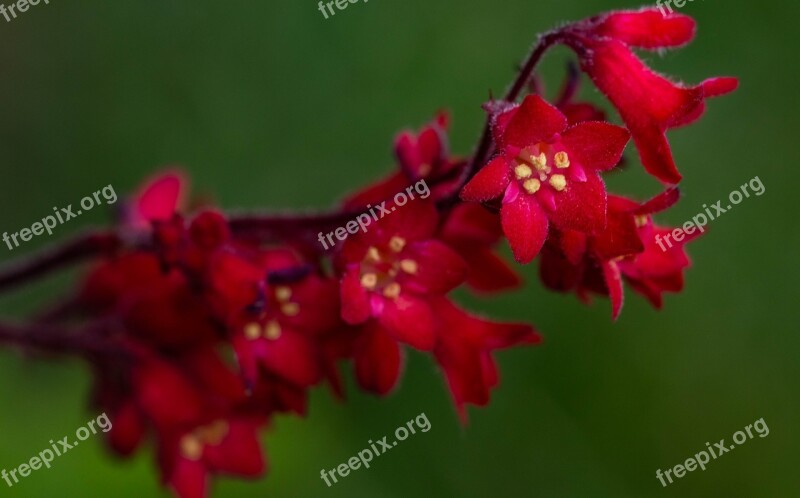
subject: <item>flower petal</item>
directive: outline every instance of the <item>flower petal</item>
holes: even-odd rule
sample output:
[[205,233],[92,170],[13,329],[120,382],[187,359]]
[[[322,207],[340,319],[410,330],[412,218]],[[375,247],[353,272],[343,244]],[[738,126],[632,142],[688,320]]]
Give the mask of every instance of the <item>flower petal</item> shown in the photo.
[[504,233],[509,242],[516,261],[523,264],[530,263],[540,251],[547,237],[549,223],[546,214],[535,200],[526,195],[519,195],[515,200],[509,203],[504,203],[501,212],[501,216]]
[[364,327],[362,334],[356,341],[354,355],[354,365],[357,379],[360,386],[367,391],[380,395],[386,395],[395,387],[400,375],[402,363],[402,355],[398,343],[379,327],[371,324]]
[[623,152],[630,138],[629,132],[624,128],[603,122],[589,121],[572,126],[562,134],[562,143],[567,150],[570,156],[575,158],[578,163],[589,170],[609,170],[618,164],[622,157]]
[[650,50],[659,48],[676,47],[687,44],[693,39],[696,29],[696,23],[692,18],[686,15],[674,13],[668,14],[657,9],[651,8],[638,11],[626,11],[613,13],[605,17],[596,29],[596,33],[601,36],[617,39],[629,45]]
[[459,254],[443,243],[435,240],[430,240],[413,244],[403,257],[409,258],[418,264],[416,271],[413,275],[401,274],[397,281],[405,288],[407,287],[418,293],[425,294],[445,294],[465,281],[467,270],[466,264]]
[[521,148],[534,145],[540,142],[547,141],[556,134],[563,132],[567,125],[567,119],[556,107],[548,103],[537,95],[528,95],[515,112],[502,137],[502,146],[511,146]]
[[434,317],[430,305],[422,299],[406,294],[401,294],[395,299],[384,299],[384,306],[379,318],[380,323],[393,338],[420,350],[432,350],[435,344]]
[[588,233],[598,233],[605,229],[606,223],[607,197],[605,185],[597,173],[587,172],[587,182],[569,182],[565,190],[555,194],[557,208],[548,215],[552,221],[559,229],[570,229]]
[[500,156],[495,158],[479,170],[477,174],[465,185],[460,194],[461,199],[465,201],[473,201],[480,202],[490,200],[501,196],[504,192],[510,181],[510,171],[507,159]]
[[349,324],[354,325],[365,322],[371,316],[371,310],[368,292],[362,285],[360,279],[360,265],[356,264],[349,264],[341,280],[341,315],[343,320]]

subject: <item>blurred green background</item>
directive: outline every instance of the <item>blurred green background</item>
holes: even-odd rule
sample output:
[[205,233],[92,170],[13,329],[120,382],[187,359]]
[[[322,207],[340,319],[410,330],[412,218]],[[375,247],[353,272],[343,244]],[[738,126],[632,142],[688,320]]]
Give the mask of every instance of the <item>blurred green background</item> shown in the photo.
[[[791,55],[799,4],[783,0],[776,2],[689,2],[681,11],[699,19],[698,40],[681,51],[646,56],[657,68],[691,83],[721,73],[742,78],[736,94],[712,102],[700,123],[670,135],[684,180],[682,203],[658,220],[676,226],[758,174],[767,189],[712,223],[709,234],[690,246],[695,266],[688,273],[685,293],[667,298],[665,311],[657,312],[630,291],[621,320],[612,324],[607,300],[585,308],[573,297],[543,292],[533,267],[523,269],[530,283],[523,291],[486,300],[459,293],[462,304],[495,317],[532,321],[546,337],[544,346],[499,354],[503,382],[486,409],[472,410],[469,427],[460,428],[440,376],[429,358],[412,353],[401,388],[386,400],[373,399],[351,388],[349,402],[339,405],[324,389],[314,393],[308,419],[279,418],[265,438],[272,472],[259,482],[219,481],[214,496],[266,497],[657,497],[788,497],[800,495],[800,424],[797,249],[798,117],[794,85],[799,73]],[[0,230],[13,232],[110,183],[122,194],[163,165],[180,164],[191,174],[194,192],[212,193],[224,208],[325,207],[345,192],[383,174],[391,164],[391,138],[400,128],[422,124],[440,107],[453,111],[453,150],[468,154],[483,124],[481,105],[490,90],[500,94],[538,33],[565,21],[637,3],[594,0],[554,1],[375,0],[356,4],[325,21],[313,0],[116,2],[86,1],[40,3],[9,24],[0,18]],[[79,362],[31,362],[7,350],[0,353],[0,468],[12,469],[98,414],[87,412],[88,370]],[[111,459],[97,436],[11,489],[0,482],[0,495],[26,497],[108,495],[121,497],[166,496],[157,484],[149,451],[126,463]],[[423,411],[433,426],[328,489],[319,477],[320,468],[333,468]],[[763,416],[771,432],[767,438],[758,438],[663,489],[654,471],[669,468]],[[67,289],[75,274],[66,274],[0,298],[4,316],[21,316],[43,298]],[[7,261],[108,219],[97,209],[12,252],[0,248],[0,261]],[[630,169],[608,179],[616,192],[647,197],[660,187],[645,175],[629,147]],[[559,86],[568,52],[558,49],[547,58],[542,70],[551,93]],[[601,101],[587,84],[584,97]]]

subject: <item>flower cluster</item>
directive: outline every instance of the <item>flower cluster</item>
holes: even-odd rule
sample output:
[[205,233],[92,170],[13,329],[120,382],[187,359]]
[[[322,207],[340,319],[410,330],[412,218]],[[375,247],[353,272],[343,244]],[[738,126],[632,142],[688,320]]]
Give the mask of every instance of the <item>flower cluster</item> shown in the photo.
[[[488,127],[473,157],[459,158],[450,154],[447,137],[449,117],[443,112],[418,132],[404,131],[395,139],[396,172],[349,195],[335,211],[316,215],[231,215],[207,205],[189,210],[186,176],[170,170],[149,181],[127,201],[118,225],[110,231],[91,234],[0,274],[0,289],[69,263],[91,258],[94,265],[75,296],[48,312],[29,328],[0,326],[0,340],[34,350],[84,355],[95,371],[94,403],[114,420],[108,443],[115,452],[127,457],[152,440],[162,481],[181,498],[207,497],[212,476],[227,474],[252,479],[267,471],[259,435],[276,413],[306,414],[309,389],[325,384],[336,397],[345,397],[340,367],[349,364],[360,388],[378,395],[388,395],[399,383],[408,348],[429,353],[442,372],[459,416],[466,422],[466,405],[485,406],[500,377],[492,354],[499,349],[539,343],[541,337],[529,324],[496,322],[463,310],[449,294],[462,285],[480,295],[518,288],[522,280],[497,251],[502,238],[508,239],[515,261],[526,265],[539,256],[540,277],[547,288],[589,299],[594,294],[609,296],[614,319],[622,308],[624,282],[660,308],[663,292],[679,292],[689,260],[683,247],[691,237],[663,252],[656,247],[655,237],[670,230],[656,225],[652,216],[677,203],[679,176],[665,136],[666,129],[689,124],[703,113],[705,98],[734,90],[737,81],[720,77],[687,88],[651,71],[631,48],[662,49],[689,42],[695,23],[683,14],[664,17],[656,10],[609,13],[544,34],[504,99],[486,103]],[[579,74],[572,69],[560,97],[551,105],[536,88],[533,70],[545,51],[558,43],[574,50],[582,68],[618,111],[624,126],[610,124],[603,110],[575,99]],[[414,199],[393,214],[327,251],[316,244],[316,234],[354,217],[371,204],[386,203],[393,212],[392,195],[423,179],[432,188],[430,197]],[[647,202],[607,193],[602,176],[618,167],[631,136],[646,170],[669,187]]]

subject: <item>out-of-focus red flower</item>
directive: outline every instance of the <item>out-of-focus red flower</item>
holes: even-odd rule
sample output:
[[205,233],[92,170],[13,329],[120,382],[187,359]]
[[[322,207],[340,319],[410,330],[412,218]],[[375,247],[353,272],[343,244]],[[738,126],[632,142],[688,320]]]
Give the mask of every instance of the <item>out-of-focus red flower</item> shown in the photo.
[[664,15],[656,8],[645,8],[638,11],[614,12],[595,17],[566,31],[565,43],[574,49],[579,57],[582,68],[619,111],[635,142],[642,162],[648,172],[665,183],[678,183],[681,179],[673,158],[665,133],[668,129],[689,124],[702,116],[705,106],[705,99],[725,94],[735,90],[738,84],[735,78],[712,78],[694,86],[686,86],[673,82],[650,69],[632,52],[632,47],[648,50],[657,50],[682,46],[690,42],[695,35],[695,22],[691,17],[676,13]]
[[569,127],[565,115],[538,96],[528,96],[521,105],[499,113],[493,119],[493,130],[499,153],[462,189],[461,198],[467,201],[487,201],[503,196],[501,215],[504,233],[509,241],[516,260],[521,263],[529,263],[540,251],[545,241],[551,220],[557,228],[576,230],[587,233],[595,233],[604,229],[606,222],[606,188],[598,173],[613,168],[619,161],[629,136],[625,129],[604,122],[582,122]]
[[429,187],[432,200],[437,200],[451,194],[457,186],[465,161],[450,157],[447,133],[449,122],[448,114],[441,112],[433,121],[426,125],[417,133],[407,130],[400,133],[395,140],[394,151],[400,170],[382,179],[347,197],[343,204],[348,207],[356,209],[390,199],[397,193],[405,191],[409,185],[424,180]]
[[343,274],[341,285],[342,317],[350,325],[358,325],[375,318],[391,336],[418,349],[431,350],[435,342],[433,312],[428,301],[430,297],[443,295],[465,281],[467,268],[465,262],[457,253],[440,241],[434,239],[439,218],[433,204],[418,199],[402,207],[392,206],[393,213],[382,219],[367,232],[358,234],[347,239],[339,256],[339,267]]

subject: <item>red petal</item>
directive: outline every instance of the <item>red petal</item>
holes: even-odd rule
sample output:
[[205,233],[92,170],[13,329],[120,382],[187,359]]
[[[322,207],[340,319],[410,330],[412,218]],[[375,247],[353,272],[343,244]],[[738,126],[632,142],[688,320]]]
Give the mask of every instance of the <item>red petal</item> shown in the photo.
[[734,91],[738,88],[739,83],[737,78],[729,77],[717,77],[705,80],[699,85],[703,88],[704,96],[707,98],[721,96]]
[[264,473],[265,466],[256,425],[252,422],[234,419],[229,421],[229,432],[219,445],[215,446],[207,445],[203,455],[204,460],[216,471],[242,476],[255,477]]
[[401,352],[398,343],[378,327],[369,324],[355,343],[354,364],[358,383],[365,390],[381,395],[387,395],[396,385],[400,375],[402,360]]
[[667,183],[678,183],[681,178],[675,166],[664,132],[670,125],[697,113],[697,108],[703,105],[703,90],[699,87],[684,89],[652,71],[621,42],[613,40],[594,40],[587,45],[593,57],[582,59],[582,67],[590,75],[597,86],[612,101],[630,130],[638,149],[643,163],[648,172]]
[[467,278],[467,285],[479,292],[490,293],[517,288],[521,285],[522,280],[508,264],[505,260],[493,253],[490,249],[477,248],[473,250],[462,250],[462,255],[467,262],[469,272]]
[[379,317],[380,324],[397,340],[406,343],[419,350],[432,350],[435,342],[433,315],[430,305],[424,300],[406,294],[402,294],[395,299],[385,299],[383,309]]
[[587,172],[587,182],[578,182],[574,181],[568,182],[566,189],[555,194],[557,208],[548,215],[552,222],[560,229],[568,229],[580,231],[586,233],[597,233],[603,230],[606,225],[607,197],[605,185],[597,173]]
[[418,264],[417,272],[412,275],[402,274],[397,280],[405,288],[407,287],[418,293],[429,294],[445,294],[465,281],[467,270],[466,264],[459,254],[443,243],[438,241],[431,240],[423,242],[414,243],[409,249],[404,256],[413,260]]
[[536,201],[527,195],[521,194],[513,201],[509,203],[504,203],[501,212],[501,216],[504,233],[509,242],[516,261],[523,264],[530,263],[540,251],[547,237],[549,223],[545,213]]
[[567,125],[567,119],[557,108],[545,101],[537,95],[528,95],[515,113],[502,138],[502,145],[523,148],[548,140],[556,134],[563,132]]
[[688,43],[693,39],[696,29],[696,23],[690,16],[679,14],[671,14],[667,15],[658,9],[644,9],[636,12],[619,12],[608,15],[598,26],[596,31],[598,35],[618,39],[626,44],[646,49],[653,49],[671,47],[677,47]]
[[308,338],[296,332],[283,328],[279,337],[273,340],[263,339],[257,339],[251,342],[252,346],[261,360],[263,367],[298,386],[310,386],[319,382],[322,376],[320,354],[314,342]]
[[208,478],[206,469],[202,461],[191,461],[179,456],[172,473],[169,477],[169,484],[175,491],[179,498],[207,498]]
[[148,183],[138,195],[136,206],[138,216],[147,221],[165,221],[171,218],[178,208],[181,197],[182,189],[182,184],[186,182],[185,178],[181,172],[169,172],[160,176]]
[[341,312],[342,319],[346,322],[352,325],[363,323],[371,316],[371,311],[368,292],[361,284],[360,277],[360,265],[356,264],[352,264],[347,267],[341,283],[341,301],[342,305]]
[[620,313],[623,305],[624,297],[622,281],[618,266],[613,262],[604,262],[602,266],[605,282],[608,289],[612,307],[612,317],[615,321]]
[[464,187],[460,195],[462,200],[482,202],[496,198],[503,194],[510,181],[510,172],[508,162],[504,157],[500,156],[495,158],[478,171],[478,172]]
[[582,166],[587,169],[604,170],[610,169],[617,165],[621,159],[624,150],[630,138],[629,132],[624,128],[607,123],[594,121],[586,121],[571,127],[562,134],[562,143],[570,155]]
[[634,214],[645,215],[649,215],[663,211],[673,206],[680,199],[680,190],[676,187],[668,189],[642,204],[633,211]]
[[608,221],[606,229],[601,233],[591,239],[591,246],[594,253],[602,259],[610,260],[622,256],[626,256],[644,251],[644,245],[639,236],[639,231],[634,216],[627,213],[613,213],[608,215]]

